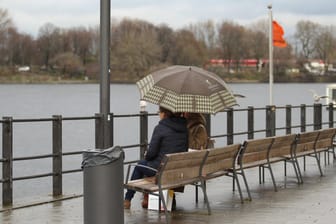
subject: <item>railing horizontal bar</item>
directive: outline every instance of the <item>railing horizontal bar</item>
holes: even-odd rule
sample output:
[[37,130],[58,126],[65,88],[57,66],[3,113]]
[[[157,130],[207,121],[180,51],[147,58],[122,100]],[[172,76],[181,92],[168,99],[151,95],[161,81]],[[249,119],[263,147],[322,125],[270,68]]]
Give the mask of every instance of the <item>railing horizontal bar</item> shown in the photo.
[[90,116],[88,117],[63,117],[62,119],[63,121],[76,120],[90,120],[99,118],[96,116]]
[[52,173],[44,173],[46,174],[41,174],[28,176],[16,177],[13,178],[13,182],[14,181],[22,180],[31,179],[46,177],[55,175]]
[[80,151],[76,151],[70,152],[63,152],[62,154],[63,156],[74,155],[82,154],[84,150]]
[[66,174],[78,172],[82,172],[84,170],[80,169],[74,169],[72,170],[68,170],[62,171],[62,174]]
[[27,160],[40,159],[47,158],[51,158],[57,155],[51,154],[46,154],[44,155],[33,156],[21,157],[17,157],[13,158],[13,161],[18,161]]
[[133,144],[135,145],[130,145],[120,146],[125,149],[128,148],[133,148],[141,146],[141,144]]
[[38,119],[13,119],[12,122],[15,123],[19,123],[34,122],[41,122],[52,121],[55,119],[51,118],[42,118]]

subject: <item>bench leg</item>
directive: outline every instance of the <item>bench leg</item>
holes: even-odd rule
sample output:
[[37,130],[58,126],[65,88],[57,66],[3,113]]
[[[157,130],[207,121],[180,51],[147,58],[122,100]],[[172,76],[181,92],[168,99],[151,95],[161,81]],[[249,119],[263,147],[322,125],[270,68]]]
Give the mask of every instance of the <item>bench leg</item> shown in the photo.
[[[162,201],[163,205],[165,214],[166,222],[168,224],[169,224],[169,219],[168,214],[166,201],[165,201],[162,189],[160,189],[159,192],[160,197],[159,199],[161,203]],[[159,207],[158,211],[160,212],[160,207]],[[160,202],[159,205],[160,206]]]
[[243,177],[243,178],[245,185],[248,195],[250,202],[252,199],[248,185],[246,177],[244,171],[244,169],[241,169],[241,174]]
[[196,184],[195,182],[195,201],[197,205],[198,201],[198,187],[199,187],[197,182]]
[[271,167],[271,165],[269,162],[268,166],[270,173],[274,188],[274,191],[277,192],[278,191],[277,188],[274,176],[273,171]]
[[205,181],[201,181],[201,186],[204,196],[204,200],[207,206],[209,216],[210,214],[211,216],[211,209],[209,203],[209,202],[206,191],[206,185]]
[[238,190],[239,192],[240,197],[241,201],[241,203],[244,203],[244,201],[240,185],[238,177],[236,172],[234,169],[233,174],[233,182],[235,182],[236,180]]
[[299,164],[298,160],[296,159],[298,158],[294,158],[293,164],[294,163],[295,164],[294,167],[295,165],[298,174],[300,178],[299,184],[302,184],[303,183],[303,179]]
[[287,174],[287,167],[286,164],[287,166],[287,162],[285,159],[284,162],[284,175],[286,178]]
[[319,157],[318,153],[315,152],[315,156],[317,163],[319,171],[321,176],[323,176],[323,174],[321,166]]
[[301,182],[302,180],[302,178],[299,173],[297,169],[296,164],[294,161],[291,161],[291,162],[293,166],[294,171],[298,181],[298,185],[299,184],[303,183]]

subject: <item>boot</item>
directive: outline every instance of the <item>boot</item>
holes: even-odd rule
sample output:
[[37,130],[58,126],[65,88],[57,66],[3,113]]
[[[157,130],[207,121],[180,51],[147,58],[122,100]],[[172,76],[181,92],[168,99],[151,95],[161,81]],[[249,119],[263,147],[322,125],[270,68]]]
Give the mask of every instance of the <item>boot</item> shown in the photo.
[[124,202],[124,209],[130,209],[131,205],[131,201],[127,199],[125,199]]
[[148,208],[148,193],[144,193],[143,196],[142,207],[144,208]]

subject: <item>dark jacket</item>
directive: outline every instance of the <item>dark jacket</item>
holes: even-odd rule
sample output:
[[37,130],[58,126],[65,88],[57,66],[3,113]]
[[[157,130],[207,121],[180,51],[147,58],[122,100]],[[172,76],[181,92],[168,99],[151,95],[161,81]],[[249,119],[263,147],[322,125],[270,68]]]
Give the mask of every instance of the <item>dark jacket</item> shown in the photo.
[[186,152],[188,149],[188,130],[186,125],[186,119],[181,117],[172,117],[170,118],[166,118],[159,121],[158,125],[154,128],[152,137],[149,146],[148,150],[145,156],[146,161],[147,159],[149,167],[158,168],[161,161],[165,154],[180,152]]

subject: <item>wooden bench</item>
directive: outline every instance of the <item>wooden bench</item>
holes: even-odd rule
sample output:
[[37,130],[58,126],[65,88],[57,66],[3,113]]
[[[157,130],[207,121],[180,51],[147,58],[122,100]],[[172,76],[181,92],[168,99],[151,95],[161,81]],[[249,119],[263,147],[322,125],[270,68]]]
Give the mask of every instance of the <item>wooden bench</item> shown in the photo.
[[296,161],[297,166],[299,174],[301,178],[301,184],[303,181],[301,171],[299,163],[297,159],[303,156],[304,167],[304,171],[306,167],[306,162],[305,157],[310,156],[315,158],[321,176],[323,176],[320,159],[320,155],[319,153],[323,152],[327,152],[331,148],[333,148],[333,140],[335,136],[336,128],[331,128],[329,129],[325,129],[308,132],[298,134],[298,140],[296,146],[295,152],[292,158]]
[[301,177],[297,169],[295,161],[293,161],[291,156],[294,152],[296,143],[297,135],[295,134],[290,134],[283,136],[271,137],[260,139],[248,140],[244,142],[243,147],[240,153],[239,152],[238,163],[239,167],[236,168],[238,174],[242,175],[246,188],[248,195],[250,201],[252,199],[251,195],[244,170],[246,169],[258,167],[259,169],[259,182],[260,184],[265,181],[265,174],[264,172],[265,168],[269,170],[274,189],[274,191],[277,191],[276,181],[274,175],[272,168],[272,164],[278,162],[291,162],[293,166],[297,179],[300,184],[301,180],[300,176]]
[[[155,176],[151,177],[147,177],[142,179],[129,181],[128,179],[130,170],[130,167],[135,165],[130,164],[128,168],[126,179],[124,186],[125,188],[130,189],[137,191],[151,194],[158,195],[163,205],[165,213],[166,218],[166,222],[169,223],[168,213],[167,208],[167,204],[163,196],[163,190],[172,189],[199,182],[201,183],[201,187],[203,191],[205,202],[207,206],[209,216],[211,213],[211,211],[207,196],[206,191],[204,184],[204,179],[201,174],[203,165],[206,159],[208,152],[207,150],[200,150],[198,151],[187,152],[181,153],[167,154],[163,159],[159,168]],[[160,192],[158,194],[154,192]]]
[[202,176],[205,181],[215,178],[223,176],[228,176],[233,177],[233,180],[236,181],[238,188],[241,201],[243,204],[243,198],[238,178],[236,172],[233,168],[236,161],[237,156],[241,148],[241,144],[233,144],[235,145],[230,145],[220,148],[208,149],[208,154],[202,169]]
[[[291,155],[293,155],[296,145],[297,138],[297,134],[288,134],[288,135],[273,137],[274,139],[272,145],[269,150],[267,157],[267,168],[269,168],[271,175],[274,188],[275,191],[277,191],[277,188],[272,169],[271,164],[278,162],[284,162],[286,168],[286,163],[288,162],[292,163],[295,174],[299,184],[300,182],[300,177],[295,161],[293,161]],[[287,176],[287,173],[285,168],[285,176]],[[264,173],[263,175],[263,182],[264,180]]]
[[316,159],[320,174],[323,175],[319,160],[318,153],[323,152],[328,152],[334,145],[334,138],[336,134],[336,128],[320,130],[297,134],[291,134],[283,136],[269,137],[260,139],[246,140],[243,145],[239,144],[229,145],[224,147],[211,149],[179,153],[169,154],[165,156],[155,176],[136,180],[128,181],[130,167],[135,165],[130,164],[128,168],[126,180],[124,187],[130,189],[159,196],[164,208],[167,224],[169,221],[165,198],[163,196],[163,190],[176,188],[191,184],[192,185],[198,184],[202,189],[209,216],[211,214],[211,210],[206,190],[206,181],[226,175],[233,177],[233,190],[236,182],[239,192],[241,201],[244,202],[243,197],[237,174],[242,176],[248,195],[248,199],[252,200],[244,169],[259,167],[259,181],[261,184],[261,175],[264,182],[264,169],[267,168],[270,172],[274,190],[277,191],[277,188],[271,164],[283,161],[285,162],[285,176],[287,175],[286,170],[286,162],[291,162],[293,166],[298,183],[303,183],[302,176],[298,160],[299,157],[312,156]]
[[334,140],[336,133],[336,128],[330,128],[326,129],[320,130],[320,133],[316,143],[315,149],[316,147],[317,152],[324,152],[325,165],[326,163],[327,165],[327,160],[328,158],[328,163],[330,162],[329,159],[329,153],[332,153],[334,158],[335,158],[334,145]]
[[[271,147],[274,140],[274,138],[264,138],[262,139],[258,139],[248,140],[244,142],[241,150],[238,156],[237,162],[238,166],[237,168],[234,164],[234,169],[236,173],[236,174],[240,174],[243,178],[244,183],[248,194],[248,199],[252,201],[252,199],[247,180],[245,173],[245,169],[259,167],[259,182],[261,182],[261,178],[260,180],[261,174],[261,167],[266,164],[267,164],[267,158],[268,152]],[[272,172],[271,175],[273,175]]]

